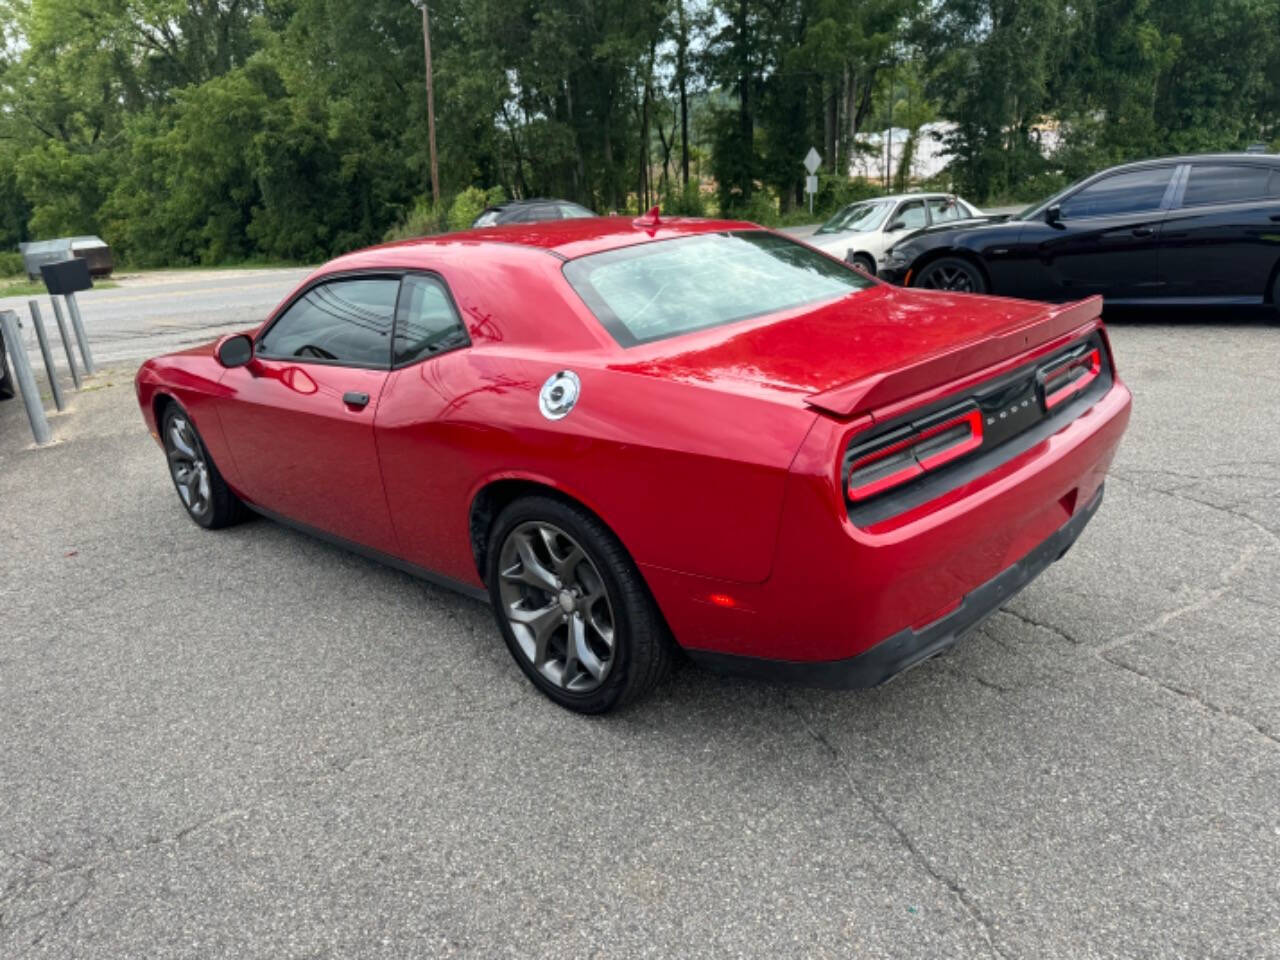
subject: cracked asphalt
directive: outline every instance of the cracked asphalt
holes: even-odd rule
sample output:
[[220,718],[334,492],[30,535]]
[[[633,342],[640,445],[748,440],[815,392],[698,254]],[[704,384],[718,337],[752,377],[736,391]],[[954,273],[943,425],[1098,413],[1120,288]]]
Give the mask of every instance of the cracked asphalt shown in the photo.
[[1112,337],[1136,407],[1100,512],[1070,554],[952,652],[873,692],[832,693],[774,687],[683,669],[650,701],[611,719],[580,719],[539,698],[507,657],[486,608],[263,520],[211,535],[187,521],[133,404],[130,362],[107,367],[54,423],[59,444],[32,451],[19,403],[0,406],[0,957],[900,957],[905,958],[1280,957],[1280,326],[1258,317],[1193,317],[1113,320]]

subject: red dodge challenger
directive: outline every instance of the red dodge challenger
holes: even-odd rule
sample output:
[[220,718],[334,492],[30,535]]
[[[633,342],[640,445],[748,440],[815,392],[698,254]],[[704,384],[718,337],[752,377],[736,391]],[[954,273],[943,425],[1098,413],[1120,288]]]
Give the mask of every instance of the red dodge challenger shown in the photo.
[[679,648],[717,669],[832,687],[873,686],[944,649],[1066,552],[1099,507],[1106,472],[1128,421],[1131,396],[1117,377],[1097,298],[1066,306],[893,288],[790,238],[742,222],[659,219],[656,212],[639,219],[602,218],[491,228],[373,248],[341,257],[311,274],[256,331],[146,362],[135,379],[142,414],[165,451],[180,501],[196,524],[217,529],[256,511],[492,603],[501,634],[520,668],[552,701],[581,712],[606,712],[653,687]]

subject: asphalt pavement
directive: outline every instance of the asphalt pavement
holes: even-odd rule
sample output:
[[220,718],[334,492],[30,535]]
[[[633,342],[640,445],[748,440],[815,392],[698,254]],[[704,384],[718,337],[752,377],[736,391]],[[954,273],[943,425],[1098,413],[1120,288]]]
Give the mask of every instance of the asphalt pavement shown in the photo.
[[[225,333],[261,324],[278,303],[310,272],[309,268],[170,271],[116,276],[116,288],[98,288],[76,294],[96,363],[136,360],[202,343]],[[0,298],[0,310],[15,309],[24,325],[24,333],[33,364],[40,365],[34,330],[28,321],[30,299],[38,301],[47,330],[57,341],[56,325],[48,296],[43,296]]]
[[[1280,957],[1280,375],[1280,326],[1252,316],[1114,321],[1119,368],[1135,394],[1134,416],[1097,517],[1070,553],[956,649],[875,691],[836,693],[767,686],[683,668],[651,699],[617,716],[584,720],[539,697],[508,657],[486,608],[264,520],[209,534],[187,520],[133,402],[130,362],[110,362],[54,423],[57,445],[33,451],[18,402],[0,406],[0,957],[900,957],[905,958]],[[277,293],[243,282],[241,306],[209,308],[155,345],[240,323]],[[90,323],[108,315],[105,290],[84,310]]]

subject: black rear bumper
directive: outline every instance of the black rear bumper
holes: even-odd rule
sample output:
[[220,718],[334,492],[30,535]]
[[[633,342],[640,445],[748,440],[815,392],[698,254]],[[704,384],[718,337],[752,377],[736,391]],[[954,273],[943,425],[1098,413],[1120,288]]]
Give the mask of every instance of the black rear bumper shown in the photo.
[[919,630],[907,628],[854,657],[833,661],[793,661],[773,660],[694,650],[686,651],[694,661],[717,672],[813,687],[840,689],[873,687],[944,650],[998,609],[1067,551],[1071,547],[1101,504],[1103,491],[1100,487],[1092,501],[1021,560],[966,595],[959,606],[950,613]]

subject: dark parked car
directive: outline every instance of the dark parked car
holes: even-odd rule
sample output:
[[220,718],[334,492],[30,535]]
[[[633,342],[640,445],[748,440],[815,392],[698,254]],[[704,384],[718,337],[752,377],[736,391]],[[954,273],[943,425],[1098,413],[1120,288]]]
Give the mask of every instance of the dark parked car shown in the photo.
[[1102,171],[1011,218],[921,230],[897,243],[888,253],[879,273],[882,278],[908,286],[1064,301],[1099,293],[1113,304],[1207,305],[1280,303],[1280,155],[1230,154],[1167,158],[1134,163]]
[[472,227],[487,227],[501,225],[594,217],[597,215],[587,208],[569,201],[544,198],[510,201],[488,207],[473,223]]
[[15,394],[13,382],[9,374],[3,333],[0,331],[0,400],[11,399]]

